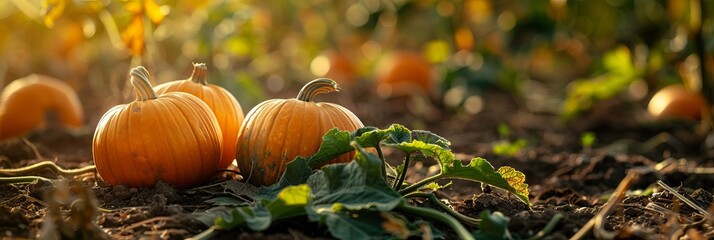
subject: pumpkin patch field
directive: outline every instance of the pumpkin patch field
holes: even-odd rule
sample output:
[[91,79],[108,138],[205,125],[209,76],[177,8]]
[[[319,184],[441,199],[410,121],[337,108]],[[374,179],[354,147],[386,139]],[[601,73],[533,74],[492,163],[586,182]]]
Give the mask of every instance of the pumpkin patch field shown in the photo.
[[714,4],[707,1],[625,1],[361,0],[325,1],[131,0],[127,1],[15,0],[0,3],[0,239],[714,239],[714,47]]

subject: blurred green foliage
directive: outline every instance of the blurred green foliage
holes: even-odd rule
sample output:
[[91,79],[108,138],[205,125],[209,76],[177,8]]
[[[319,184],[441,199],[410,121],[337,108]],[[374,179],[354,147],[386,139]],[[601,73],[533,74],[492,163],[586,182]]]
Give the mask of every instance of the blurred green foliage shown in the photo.
[[[311,66],[312,60],[325,51],[335,51],[353,61],[360,84],[351,84],[335,78],[341,84],[355,87],[342,90],[358,92],[361,86],[370,93],[377,63],[382,56],[399,49],[418,50],[434,65],[439,88],[433,91],[433,98],[454,111],[477,115],[485,101],[472,98],[495,90],[509,92],[531,111],[561,114],[566,120],[573,119],[599,101],[628,94],[634,96],[626,99],[635,103],[645,101],[654,90],[673,82],[686,82],[689,87],[709,91],[710,66],[701,63],[712,62],[711,53],[714,47],[711,37],[714,23],[707,13],[714,12],[714,4],[696,0],[632,0],[584,1],[580,0],[499,1],[489,0],[347,0],[343,1],[309,0],[305,1],[149,0],[108,1],[46,0],[41,1],[13,0],[0,3],[0,86],[30,73],[43,73],[64,79],[84,94],[84,98],[98,103],[90,109],[104,110],[110,106],[132,99],[126,75],[129,67],[141,64],[156,72],[155,83],[188,78],[192,62],[207,62],[209,69],[209,81],[222,86],[233,92],[246,110],[269,97],[291,97],[296,87],[324,73]],[[635,82],[639,90],[632,94]]]

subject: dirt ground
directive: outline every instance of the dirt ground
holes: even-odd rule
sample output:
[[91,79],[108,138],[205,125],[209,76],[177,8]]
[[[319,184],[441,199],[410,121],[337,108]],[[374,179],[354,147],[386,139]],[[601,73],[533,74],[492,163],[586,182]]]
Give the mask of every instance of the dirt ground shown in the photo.
[[[602,231],[613,231],[619,239],[649,239],[658,235],[700,234],[706,238],[714,237],[712,221],[655,183],[660,179],[704,209],[709,209],[713,198],[714,178],[707,168],[711,163],[711,140],[695,133],[699,125],[690,122],[638,123],[632,119],[640,119],[641,112],[623,110],[628,107],[617,103],[608,105],[606,110],[589,114],[564,125],[556,115],[528,112],[506,93],[494,92],[483,96],[484,108],[479,114],[469,115],[448,110],[437,104],[426,110],[412,111],[420,107],[408,100],[396,99],[381,101],[377,112],[371,102],[344,104],[358,115],[366,125],[386,127],[393,123],[400,123],[412,129],[425,129],[449,139],[458,158],[466,160],[476,156],[484,157],[496,167],[507,165],[525,173],[530,189],[531,208],[513,196],[469,182],[457,181],[447,189],[440,191],[439,196],[460,213],[477,218],[482,210],[498,211],[510,218],[509,229],[513,235],[528,238],[545,227],[557,214],[563,217],[552,231],[540,239],[568,239],[603,209],[605,202],[629,172],[634,169],[640,173],[639,178],[630,186],[627,197],[617,203],[604,220]],[[28,184],[0,184],[0,237],[35,238],[41,233],[56,231],[67,238],[82,234],[108,235],[114,238],[139,238],[182,239],[199,233],[209,227],[190,217],[192,213],[213,207],[206,200],[220,196],[228,196],[226,189],[239,182],[220,177],[203,187],[180,191],[160,182],[153,188],[130,188],[122,186],[108,186],[90,172],[54,186],[41,181]],[[25,141],[13,140],[0,143],[0,168],[16,168],[49,159],[66,168],[78,168],[92,164],[91,141],[93,130],[73,134],[54,129],[32,133]],[[219,238],[258,239],[330,239],[326,228],[298,218],[283,221],[263,232],[251,232],[243,228],[221,234]],[[527,139],[528,145],[512,156],[497,155],[492,146],[501,141]],[[413,162],[409,178],[416,179],[433,173],[431,160]],[[593,147],[583,147],[579,142],[583,130],[592,131],[598,137]],[[91,201],[69,206],[68,201],[57,200],[53,195],[72,200],[72,196],[90,196]],[[495,130],[500,123],[509,126],[513,133],[506,139]],[[101,211],[85,211],[84,215],[70,214],[68,210],[77,208],[92,209],[99,206]],[[52,172],[34,173],[46,177],[58,177]],[[428,205],[428,201],[416,199],[415,204]],[[590,239],[596,237],[590,233],[584,237]]]

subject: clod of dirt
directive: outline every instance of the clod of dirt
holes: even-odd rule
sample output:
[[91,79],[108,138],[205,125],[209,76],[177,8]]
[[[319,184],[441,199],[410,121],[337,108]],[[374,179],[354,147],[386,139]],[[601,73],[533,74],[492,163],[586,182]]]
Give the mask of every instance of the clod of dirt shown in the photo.
[[4,233],[10,237],[15,236],[23,236],[28,230],[29,225],[29,221],[24,217],[20,209],[16,208],[12,208],[4,206],[0,206],[0,232]]

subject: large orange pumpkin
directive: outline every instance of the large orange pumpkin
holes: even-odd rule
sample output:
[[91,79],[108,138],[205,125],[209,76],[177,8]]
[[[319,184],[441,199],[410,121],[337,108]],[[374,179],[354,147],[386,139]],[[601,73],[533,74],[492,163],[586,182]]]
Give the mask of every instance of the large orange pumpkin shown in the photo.
[[223,153],[221,161],[219,165],[220,168],[226,168],[233,162],[236,152],[237,140],[238,132],[242,124],[244,118],[244,114],[240,105],[234,96],[225,89],[217,85],[207,83],[206,76],[207,69],[205,63],[195,63],[191,77],[185,80],[174,81],[161,84],[155,87],[157,94],[161,94],[169,92],[186,92],[199,98],[205,102],[211,109],[215,115],[221,128],[223,137]]
[[[350,111],[342,106],[330,103],[316,103],[312,101],[316,94],[338,91],[337,84],[329,79],[316,79],[306,84],[299,93],[297,98],[287,99],[273,99],[260,103],[249,112],[239,133],[239,140],[236,158],[240,171],[249,182],[258,185],[270,185],[276,183],[284,171],[286,164],[298,156],[309,156],[317,152],[322,141],[322,137],[326,132],[335,127],[341,130],[353,131],[363,126],[360,120]],[[343,155],[328,163],[347,162],[352,160],[355,153],[351,152]]]
[[93,140],[93,154],[96,168],[102,179],[112,185],[120,184],[133,187],[153,187],[157,181],[161,180],[178,188],[186,188],[198,185],[206,181],[216,173],[221,155],[222,138],[219,125],[214,115],[206,103],[194,96],[186,93],[176,92],[157,95],[149,82],[149,73],[141,66],[131,70],[131,82],[135,89],[137,99],[129,104],[115,106],[103,115],[96,128]]
[[382,97],[397,97],[411,95],[428,95],[432,92],[433,85],[432,81],[433,77],[433,71],[432,66],[420,53],[406,50],[402,50],[391,54],[388,54],[377,63],[376,68],[376,85],[378,95]]
[[75,91],[63,81],[48,76],[33,74],[22,78],[15,80],[6,86],[0,94],[0,140],[14,137],[21,136],[38,127],[43,127],[46,123],[46,114],[49,112],[56,112],[59,122],[67,127],[78,128],[82,126],[84,121],[84,116],[80,101]]

